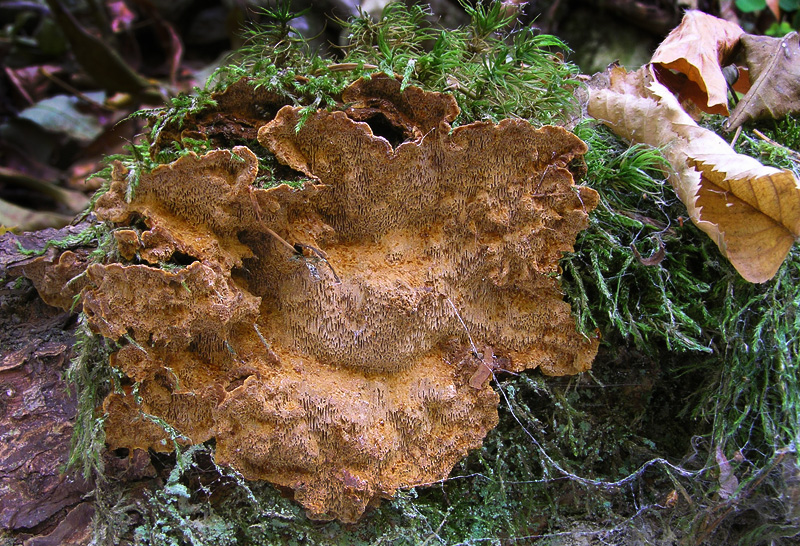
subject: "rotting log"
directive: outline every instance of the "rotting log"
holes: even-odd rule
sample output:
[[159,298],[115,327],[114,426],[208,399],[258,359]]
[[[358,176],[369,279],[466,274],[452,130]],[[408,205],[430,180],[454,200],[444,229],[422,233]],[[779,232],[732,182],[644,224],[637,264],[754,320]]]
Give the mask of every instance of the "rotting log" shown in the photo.
[[93,484],[83,479],[79,472],[63,470],[68,457],[76,406],[75,395],[67,389],[62,377],[69,360],[73,339],[68,327],[70,314],[45,305],[35,296],[26,295],[24,289],[15,291],[5,288],[0,298],[3,311],[0,356],[0,488],[0,529],[13,535],[27,546],[36,546],[89,543],[93,505],[84,498],[93,490]]

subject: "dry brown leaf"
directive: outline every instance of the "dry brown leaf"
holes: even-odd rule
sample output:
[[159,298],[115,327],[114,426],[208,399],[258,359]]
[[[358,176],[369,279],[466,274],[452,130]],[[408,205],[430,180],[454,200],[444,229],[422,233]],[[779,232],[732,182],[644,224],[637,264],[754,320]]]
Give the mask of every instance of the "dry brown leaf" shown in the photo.
[[800,35],[795,31],[780,39],[766,36],[743,35],[741,39],[752,83],[752,87],[744,98],[738,103],[726,125],[726,130],[733,130],[750,120],[768,117],[779,118],[787,114],[800,111]]
[[[607,124],[622,138],[660,148],[673,169],[669,178],[678,195],[687,208],[692,221],[712,238],[742,276],[750,282],[765,282],[774,276],[800,233],[800,184],[791,171],[766,167],[753,158],[735,153],[726,142],[711,131],[699,127],[682,108],[673,94],[652,77],[646,77],[646,68],[629,75],[626,84],[619,83],[622,79],[617,75],[618,84],[602,90],[592,90],[588,106],[589,114]],[[639,82],[639,94],[630,93],[630,82]]]
[[[650,63],[657,67],[659,80],[683,100],[690,100],[707,113],[728,115],[727,100],[727,85],[721,69],[744,31],[739,26],[729,22],[695,10],[689,10],[685,15],[680,25],[673,30],[655,51]],[[681,76],[673,74],[670,70],[678,72]]]

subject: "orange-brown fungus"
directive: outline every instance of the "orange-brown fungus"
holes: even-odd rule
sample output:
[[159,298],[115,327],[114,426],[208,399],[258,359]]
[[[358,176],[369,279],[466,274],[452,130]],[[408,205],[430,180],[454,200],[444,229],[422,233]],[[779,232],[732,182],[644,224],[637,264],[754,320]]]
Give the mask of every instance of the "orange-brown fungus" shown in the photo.
[[32,281],[43,301],[49,305],[66,309],[72,309],[75,303],[75,298],[86,284],[85,278],[82,274],[86,267],[87,252],[81,251],[77,254],[70,250],[58,253],[55,248],[50,248],[43,255],[30,258],[9,267],[8,272],[12,275],[22,275]]
[[[557,126],[535,129],[522,119],[449,128],[458,111],[453,97],[406,89],[389,77],[358,81],[342,96],[352,104],[347,111],[316,111],[296,132],[300,109],[287,106],[259,130],[258,140],[282,162],[313,179],[303,188],[253,189],[259,161],[247,147],[186,157],[142,176],[131,202],[126,202],[126,174],[118,167],[111,190],[98,201],[97,216],[124,228],[116,232],[121,254],[139,262],[135,265],[92,265],[82,303],[94,330],[123,344],[111,362],[139,384],[140,408],[131,395],[111,394],[106,401],[109,447],[171,449],[172,444],[148,416],[160,417],[183,435],[182,442],[202,442],[215,437],[217,458],[248,477],[290,488],[311,517],[355,522],[368,506],[402,488],[444,479],[457,461],[479,445],[498,420],[498,396],[489,384],[492,370],[518,371],[539,367],[547,374],[573,374],[589,368],[598,344],[579,335],[557,284],[558,260],[572,245],[598,198],[593,190],[574,186],[567,163],[587,150],[578,138]],[[369,122],[390,137],[375,136]],[[179,265],[167,270],[159,262]]]

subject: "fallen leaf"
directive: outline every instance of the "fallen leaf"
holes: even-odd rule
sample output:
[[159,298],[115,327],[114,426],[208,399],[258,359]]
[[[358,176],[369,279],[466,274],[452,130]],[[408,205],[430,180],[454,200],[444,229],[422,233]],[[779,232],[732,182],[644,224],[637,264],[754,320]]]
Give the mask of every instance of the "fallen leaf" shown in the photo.
[[[652,64],[657,67],[657,75],[660,81],[683,100],[690,100],[702,110],[708,113],[728,115],[727,85],[722,70],[744,31],[737,25],[696,10],[689,10],[685,15],[680,25],[673,30],[657,48],[651,60]],[[669,71],[675,71],[683,76],[677,76]]]
[[[672,168],[668,176],[679,197],[686,206],[693,222],[711,237],[741,275],[750,282],[765,282],[774,276],[800,233],[800,184],[791,171],[766,167],[751,157],[735,153],[728,144],[714,133],[698,126],[681,107],[676,97],[653,77],[646,67],[624,77],[619,71],[610,78],[610,88],[590,90],[588,113],[603,122],[622,138],[660,148]],[[638,89],[638,93],[631,93],[632,88]]]
[[50,227],[61,227],[68,224],[74,217],[52,212],[36,211],[24,208],[4,200],[0,199],[0,227],[7,231],[34,231]]
[[655,266],[660,264],[666,257],[666,247],[659,237],[657,237],[659,246],[658,250],[646,258],[641,255],[635,245],[631,243],[630,247],[634,255],[641,264],[647,266]]
[[767,117],[780,118],[788,114],[800,111],[800,35],[795,31],[780,39],[766,36],[743,35],[741,39],[752,83],[750,90],[737,105],[726,124],[726,130],[734,130],[748,121]]
[[[76,97],[64,95],[59,95],[42,100],[19,113],[20,117],[30,120],[46,130],[57,133],[63,133],[83,143],[88,143],[100,134],[103,129],[99,119],[94,115],[82,112],[77,108],[82,101]],[[101,92],[86,93],[91,98],[101,103],[105,98],[105,93]]]

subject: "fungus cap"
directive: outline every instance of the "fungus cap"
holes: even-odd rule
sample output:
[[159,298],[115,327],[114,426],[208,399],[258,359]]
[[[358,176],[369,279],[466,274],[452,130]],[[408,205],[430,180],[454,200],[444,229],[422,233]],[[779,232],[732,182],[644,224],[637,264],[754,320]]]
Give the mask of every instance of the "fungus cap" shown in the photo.
[[[232,465],[248,479],[263,479],[291,489],[311,517],[354,522],[370,505],[402,488],[440,481],[496,425],[498,397],[488,381],[492,371],[540,368],[547,374],[574,374],[589,368],[598,343],[579,334],[557,283],[558,261],[571,247],[597,201],[596,192],[575,186],[567,164],[587,150],[583,142],[560,127],[535,128],[525,121],[480,122],[449,130],[458,108],[451,96],[407,88],[391,77],[357,81],[344,95],[356,98],[346,111],[312,113],[299,128],[300,108],[285,106],[259,130],[259,142],[287,166],[313,179],[303,188],[254,188],[259,159],[245,147],[187,156],[141,176],[133,200],[126,201],[126,173],[117,168],[111,190],[98,201],[97,216],[125,228],[117,238],[125,256],[144,263],[92,265],[82,299],[92,328],[124,345],[111,361],[139,385],[140,407],[124,394],[110,394],[106,438],[111,447],[171,449],[171,443],[142,414],[155,415],[182,434],[181,442],[216,440],[218,462]],[[390,138],[372,132],[376,115]],[[158,264],[177,260],[177,270],[169,271]]]

